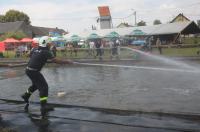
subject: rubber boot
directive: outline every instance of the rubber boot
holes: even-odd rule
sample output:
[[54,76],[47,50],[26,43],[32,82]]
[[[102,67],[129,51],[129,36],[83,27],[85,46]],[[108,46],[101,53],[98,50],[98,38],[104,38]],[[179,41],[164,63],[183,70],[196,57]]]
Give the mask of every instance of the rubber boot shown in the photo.
[[27,93],[25,93],[22,95],[21,96],[25,103],[26,101],[27,105],[29,103],[29,99],[31,95],[32,94],[25,92]]
[[41,110],[40,108],[41,112],[41,115],[44,116],[50,111],[53,111],[54,109],[54,107],[50,105],[48,105],[46,100],[40,102],[41,104]]
[[25,112],[28,112],[29,104],[29,99],[31,95],[32,94],[25,92],[27,93],[25,93],[22,95],[21,96],[24,101],[26,104],[24,108]]

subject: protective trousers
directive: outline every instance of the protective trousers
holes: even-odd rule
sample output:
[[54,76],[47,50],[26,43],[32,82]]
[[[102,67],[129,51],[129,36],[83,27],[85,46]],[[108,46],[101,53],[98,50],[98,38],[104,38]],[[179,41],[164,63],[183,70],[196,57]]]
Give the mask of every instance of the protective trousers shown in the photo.
[[30,92],[30,94],[31,94],[38,89],[39,90],[40,98],[40,102],[46,102],[48,97],[48,85],[44,77],[39,71],[35,71],[26,69],[26,73],[28,77],[29,77],[32,82],[32,85],[29,87],[28,92]]

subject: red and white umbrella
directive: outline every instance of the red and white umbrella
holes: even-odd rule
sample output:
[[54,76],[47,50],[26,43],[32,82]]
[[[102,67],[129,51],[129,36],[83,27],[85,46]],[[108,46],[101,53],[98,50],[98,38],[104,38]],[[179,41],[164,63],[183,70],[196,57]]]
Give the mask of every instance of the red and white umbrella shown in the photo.
[[7,43],[20,43],[20,41],[16,39],[12,38],[8,38],[2,42]]
[[4,42],[0,42],[0,52],[6,51],[5,50],[5,46]]
[[29,38],[24,38],[19,41],[21,42],[28,42],[26,43],[30,42],[33,42],[33,39]]

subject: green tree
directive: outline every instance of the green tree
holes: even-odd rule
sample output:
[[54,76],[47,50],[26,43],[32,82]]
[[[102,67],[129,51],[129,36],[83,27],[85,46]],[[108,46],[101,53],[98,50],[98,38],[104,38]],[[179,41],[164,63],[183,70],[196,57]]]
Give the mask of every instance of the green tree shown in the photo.
[[142,20],[136,24],[139,26],[146,26],[146,22],[145,22]]
[[0,22],[3,23],[5,22],[5,16],[4,15],[0,15]]
[[15,10],[11,10],[7,11],[4,17],[5,17],[5,22],[12,22],[19,21],[23,21],[27,24],[29,25],[31,23],[30,20],[29,16],[26,14],[22,12]]
[[6,39],[7,38],[14,38],[19,40],[28,36],[24,33],[20,31],[17,32],[8,32],[3,35],[0,37],[0,41],[2,41]]
[[200,29],[200,20],[197,20],[197,24]]
[[154,19],[153,25],[157,25],[162,24],[160,20],[156,19],[155,21]]

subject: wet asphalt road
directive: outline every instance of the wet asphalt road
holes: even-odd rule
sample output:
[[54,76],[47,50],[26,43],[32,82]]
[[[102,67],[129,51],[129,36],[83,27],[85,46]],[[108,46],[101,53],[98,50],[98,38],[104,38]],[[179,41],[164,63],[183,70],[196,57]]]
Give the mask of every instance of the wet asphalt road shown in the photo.
[[[76,106],[82,106],[95,107],[109,109],[115,109],[146,112],[177,113],[177,114],[182,113],[199,115],[200,105],[196,105],[200,102],[200,87],[199,80],[200,76],[198,72],[174,72],[167,71],[114,67],[92,66],[83,66],[69,67],[63,66],[51,67],[52,66],[44,68],[42,72],[46,78],[49,84],[49,103],[68,104]],[[35,131],[39,131],[47,129],[49,131],[74,131],[89,132],[95,131],[128,131],[160,131],[175,131],[190,130],[191,128],[194,130],[200,130],[200,125],[197,120],[189,120],[165,115],[161,117],[155,114],[141,114],[121,115],[114,113],[104,113],[101,111],[92,111],[87,109],[77,108],[56,108],[54,112],[49,113],[48,124],[42,124],[40,120],[33,120],[30,116],[23,112],[23,105],[9,104],[3,101],[1,101],[0,109],[4,111],[2,113],[3,122],[8,124],[21,131],[25,131],[28,127]],[[21,100],[20,96],[30,84],[30,80],[25,76],[23,68],[0,68],[0,91],[0,97],[3,98],[15,100]],[[137,66],[172,68],[161,65],[140,63],[139,63]],[[32,104],[31,113],[39,114],[39,106],[35,104]],[[38,102],[38,94],[37,92],[31,97],[31,101]],[[58,97],[58,92],[64,92],[66,93],[63,97]],[[14,112],[7,112],[10,110],[14,110]],[[76,119],[78,120],[71,120],[68,118]],[[90,122],[91,120],[98,122]],[[16,111],[21,112],[16,114]]]

